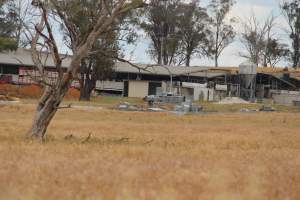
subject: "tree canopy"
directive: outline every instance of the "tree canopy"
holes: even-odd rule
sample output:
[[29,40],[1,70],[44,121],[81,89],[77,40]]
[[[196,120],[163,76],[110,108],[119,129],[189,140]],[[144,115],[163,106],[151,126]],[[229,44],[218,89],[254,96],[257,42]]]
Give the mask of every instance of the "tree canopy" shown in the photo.
[[15,50],[17,47],[17,42],[14,34],[15,34],[17,28],[16,19],[16,14],[13,9],[9,6],[10,0],[1,0],[0,3],[0,51],[11,50]]
[[289,59],[291,62],[293,67],[295,68],[300,67],[300,4],[299,0],[286,1],[286,0],[282,3],[281,7],[286,18],[289,26],[289,33],[290,39],[292,43],[292,49],[289,54]]

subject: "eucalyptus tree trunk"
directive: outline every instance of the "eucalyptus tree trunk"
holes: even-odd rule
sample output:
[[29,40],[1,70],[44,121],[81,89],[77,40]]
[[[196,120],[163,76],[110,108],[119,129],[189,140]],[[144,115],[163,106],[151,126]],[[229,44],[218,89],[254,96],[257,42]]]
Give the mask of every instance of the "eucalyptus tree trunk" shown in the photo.
[[86,51],[87,46],[83,46],[80,50],[73,58],[71,64],[72,68],[71,68],[62,76],[61,80],[57,80],[57,85],[53,86],[49,85],[45,86],[44,92],[39,100],[35,113],[31,129],[28,132],[27,136],[30,138],[44,139],[47,129],[51,121],[58,110],[63,99],[68,91],[71,84],[80,66],[80,63],[82,52]]
[[90,101],[91,97],[91,94],[95,87],[96,82],[93,80],[88,78],[83,81],[82,82],[80,88],[80,96],[79,100],[82,101]]
[[31,129],[29,130],[28,135],[29,138],[33,138],[44,139],[45,134],[50,123],[59,108],[60,105],[65,95],[68,90],[69,85],[67,85],[63,87],[58,89],[59,90],[54,90],[52,87],[48,86],[45,87],[43,94],[38,103],[35,113]]
[[214,57],[215,65],[215,67],[219,67],[218,60],[218,56],[217,53]]
[[190,65],[191,56],[192,55],[188,54],[186,56],[186,66],[189,67]]
[[96,80],[95,73],[92,68],[92,61],[89,61],[87,64],[85,60],[85,59],[81,61],[80,74],[80,95],[79,100],[82,101],[90,101],[92,91],[95,89],[96,85]]
[[[76,23],[69,20],[69,16],[60,6],[57,1],[50,1],[63,25],[65,26],[67,31],[66,35],[71,39],[73,54],[71,61],[66,73],[63,72],[62,65],[63,59],[59,53],[58,47],[54,35],[49,19],[48,6],[48,1],[37,0],[32,1],[32,5],[39,8],[41,18],[39,23],[35,27],[35,33],[31,33],[31,49],[32,59],[36,67],[41,75],[41,79],[35,80],[38,82],[42,82],[45,87],[43,94],[40,99],[35,113],[32,126],[27,134],[29,138],[33,138],[44,139],[48,126],[58,110],[60,105],[72,82],[76,78],[77,78],[80,71],[81,60],[90,54],[92,47],[101,34],[103,34],[110,30],[118,17],[132,9],[138,8],[143,4],[143,0],[133,0],[129,2],[124,0],[116,1],[114,5],[110,10],[107,5],[108,1],[101,1],[103,6],[100,10],[100,14],[96,16],[96,20],[91,29],[87,33],[83,41],[79,42],[80,37],[74,29],[76,27]],[[54,63],[58,73],[58,77],[54,84],[49,82],[43,61],[41,58],[41,48],[39,48],[41,44],[49,49]],[[89,26],[93,24],[86,24]]]

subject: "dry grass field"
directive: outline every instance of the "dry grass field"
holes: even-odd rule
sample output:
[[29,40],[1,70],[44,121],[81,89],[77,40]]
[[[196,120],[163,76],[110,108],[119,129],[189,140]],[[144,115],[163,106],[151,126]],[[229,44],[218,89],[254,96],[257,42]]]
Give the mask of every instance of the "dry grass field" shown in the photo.
[[[237,199],[250,200],[268,199],[273,200],[296,200],[300,198],[300,112],[252,113],[225,112],[196,115],[179,116],[163,113],[124,112],[105,109],[87,109],[81,108],[60,110],[53,122],[48,132],[49,137],[45,143],[25,140],[24,135],[30,125],[34,106],[30,104],[24,105],[0,105],[0,199],[8,200],[13,199],[27,200],[78,199],[118,199],[122,200],[133,199],[170,199],[233,200]],[[87,136],[91,133],[91,138],[86,141]]]

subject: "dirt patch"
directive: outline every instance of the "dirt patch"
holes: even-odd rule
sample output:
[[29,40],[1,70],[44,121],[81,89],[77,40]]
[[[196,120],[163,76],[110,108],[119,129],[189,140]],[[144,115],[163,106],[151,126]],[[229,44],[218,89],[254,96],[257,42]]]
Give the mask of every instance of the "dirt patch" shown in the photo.
[[[39,98],[41,95],[43,91],[43,89],[41,86],[32,84],[33,85],[20,85],[4,84],[0,84],[0,95],[7,96],[11,96],[21,98]],[[67,94],[66,93],[66,98],[72,99],[75,98],[79,98],[80,94],[79,90],[75,88],[70,88]]]

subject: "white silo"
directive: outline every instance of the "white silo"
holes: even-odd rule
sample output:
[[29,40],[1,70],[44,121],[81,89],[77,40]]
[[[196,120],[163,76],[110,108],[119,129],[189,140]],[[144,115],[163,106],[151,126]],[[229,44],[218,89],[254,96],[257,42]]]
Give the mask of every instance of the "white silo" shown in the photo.
[[255,98],[256,79],[257,71],[257,65],[251,62],[244,62],[239,65],[240,84],[241,90],[241,96],[245,98],[253,101]]

